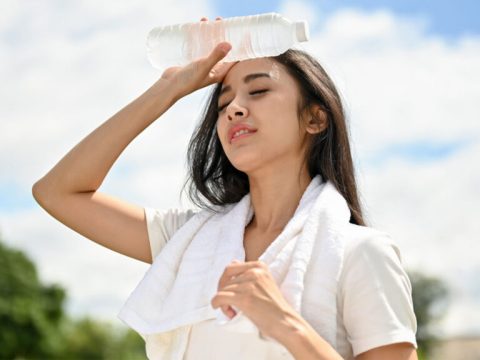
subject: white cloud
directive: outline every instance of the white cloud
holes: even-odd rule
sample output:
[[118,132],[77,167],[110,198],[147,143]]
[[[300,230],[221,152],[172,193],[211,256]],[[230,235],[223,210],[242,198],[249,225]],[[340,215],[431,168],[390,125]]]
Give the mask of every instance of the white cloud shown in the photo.
[[287,18],[292,21],[307,21],[310,32],[318,23],[318,17],[314,7],[312,5],[302,1],[287,1],[282,3],[278,12]]
[[[34,179],[49,168],[51,164],[82,138],[153,84],[162,75],[150,66],[146,58],[145,42],[148,31],[154,26],[193,20],[187,13],[208,14],[210,10],[208,4],[200,2],[176,1],[173,7],[171,1],[151,1],[120,7],[118,2],[97,4],[91,1],[78,3],[53,1],[44,3],[38,9],[26,4],[11,15],[3,25],[2,41],[0,48],[1,53],[12,55],[0,57],[0,75],[5,85],[0,88],[2,119],[7,119],[0,123],[0,166],[9,170],[2,178],[12,178],[24,185],[31,184]],[[31,153],[42,147],[43,161],[31,162]],[[183,120],[189,121],[194,113],[183,110]],[[15,165],[11,159],[11,151],[15,151]],[[182,131],[184,127],[177,127],[177,133]]]
[[331,17],[325,25],[324,31],[316,35],[308,48],[320,58],[338,82],[345,97],[354,130],[354,141],[363,154],[380,150],[388,144],[418,139],[427,139],[435,141],[447,141],[480,136],[480,127],[476,113],[476,105],[480,100],[480,70],[477,63],[480,53],[480,41],[471,39],[461,40],[455,43],[447,43],[439,38],[426,37],[415,24],[396,19],[392,14],[384,11],[371,14],[355,12],[350,10]]
[[[477,163],[479,126],[477,107],[480,99],[480,40],[473,37],[447,43],[443,39],[425,36],[423,29],[426,23],[397,17],[387,12],[363,13],[350,9],[324,18],[302,2],[283,3],[281,12],[296,20],[307,19],[311,25],[323,20],[320,33],[311,33],[311,41],[301,46],[317,57],[331,74],[344,96],[350,117],[354,149],[359,166],[359,180],[372,224],[391,233],[400,245],[406,264],[444,277],[452,284],[458,276],[472,279],[455,285],[456,299],[443,326],[446,332],[457,332],[473,328],[478,319],[464,318],[463,309],[478,307],[478,297],[473,299],[473,274],[478,274],[478,245],[474,242],[480,229],[472,219],[477,210],[480,197],[477,187],[480,177]],[[213,13],[206,3],[181,1],[172,2],[100,3],[92,1],[78,3],[51,1],[36,7],[13,1],[0,14],[0,51],[11,56],[0,56],[0,75],[7,86],[1,86],[0,167],[7,170],[0,176],[0,182],[12,181],[30,194],[31,185],[81,139],[153,84],[160,75],[146,61],[145,42],[148,31],[159,24],[191,21],[190,13],[208,16]],[[20,212],[0,213],[1,230],[8,241],[25,249],[39,265],[41,277],[49,281],[58,281],[67,286],[71,297],[69,309],[76,313],[88,312],[114,319],[122,303],[141,277],[147,266],[100,247],[63,226],[39,208]],[[129,145],[112,169],[100,190],[140,205],[163,208],[182,206],[177,197],[184,179],[186,145],[209,89],[204,89],[180,101]],[[400,159],[390,159],[378,167],[372,167],[364,160],[393,144],[424,140],[435,142],[470,140],[470,144],[450,156],[426,163],[415,163]]]

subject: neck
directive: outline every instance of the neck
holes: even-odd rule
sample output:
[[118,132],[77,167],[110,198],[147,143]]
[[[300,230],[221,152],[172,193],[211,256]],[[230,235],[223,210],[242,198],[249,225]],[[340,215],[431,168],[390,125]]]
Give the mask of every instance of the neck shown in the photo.
[[312,180],[306,169],[302,169],[299,177],[296,171],[282,172],[282,176],[278,176],[279,172],[274,172],[269,177],[267,173],[260,176],[249,176],[251,201],[254,212],[254,216],[248,228],[254,229],[262,233],[276,233],[282,231],[288,222],[293,216],[306,189]]

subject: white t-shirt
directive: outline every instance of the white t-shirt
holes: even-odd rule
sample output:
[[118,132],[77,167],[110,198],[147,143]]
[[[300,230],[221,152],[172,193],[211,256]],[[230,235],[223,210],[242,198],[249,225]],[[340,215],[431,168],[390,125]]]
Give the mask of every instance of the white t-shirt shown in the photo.
[[[407,341],[417,347],[415,336],[417,325],[413,307],[410,281],[401,263],[401,256],[398,248],[391,238],[385,236],[355,241],[347,241],[344,256],[344,263],[337,293],[337,352],[345,359],[349,360],[361,353],[380,346]],[[191,331],[184,360],[221,359],[292,359],[282,346],[264,340],[255,335],[247,334],[230,333],[217,326],[212,319],[193,325]],[[196,211],[175,209],[161,210],[145,208],[145,212],[152,256],[154,259],[174,233],[194,215]],[[149,336],[147,341],[155,341],[155,336]]]

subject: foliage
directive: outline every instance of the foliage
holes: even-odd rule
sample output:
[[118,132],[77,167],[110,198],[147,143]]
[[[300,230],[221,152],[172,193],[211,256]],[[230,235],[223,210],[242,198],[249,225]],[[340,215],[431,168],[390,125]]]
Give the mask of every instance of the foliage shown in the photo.
[[434,343],[437,338],[434,329],[434,325],[442,318],[446,311],[448,305],[449,293],[447,286],[441,279],[425,275],[419,272],[409,272],[409,277],[412,284],[412,295],[414,308],[417,320],[417,340],[420,351],[424,353],[426,359]]
[[97,359],[126,360],[145,359],[145,347],[143,339],[137,334],[130,329],[124,330],[107,322],[103,322],[86,317],[71,322],[68,326],[65,343],[67,344],[69,359]]
[[0,359],[104,359],[127,360],[145,359],[144,341],[138,334],[131,330],[104,322],[96,321],[89,318],[72,319],[65,314],[64,305],[66,294],[65,290],[57,285],[45,285],[40,282],[35,265],[25,254],[6,245],[0,240],[0,306]]
[[22,252],[9,248],[4,244],[0,242],[0,266],[2,270],[0,274],[0,344],[0,359],[19,357],[28,358],[34,356],[50,357],[58,351],[61,346],[59,338],[59,325],[65,315],[62,308],[65,297],[65,291],[57,285],[45,286],[40,283],[35,266]]

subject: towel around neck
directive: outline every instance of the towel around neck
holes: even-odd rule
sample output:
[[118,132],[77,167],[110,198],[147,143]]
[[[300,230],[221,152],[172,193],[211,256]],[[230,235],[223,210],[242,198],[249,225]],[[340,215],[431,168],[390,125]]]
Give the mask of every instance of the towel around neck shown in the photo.
[[[185,345],[185,335],[191,325],[201,321],[218,317],[218,312],[211,307],[210,301],[216,293],[218,282],[226,266],[234,259],[244,260],[243,238],[245,227],[254,216],[249,193],[237,203],[222,207],[218,213],[203,210],[194,216],[175,233],[155,259],[144,277],[126,301],[118,316],[124,322],[142,335],[164,333],[165,337],[165,349],[170,348],[182,338]],[[310,314],[316,316],[311,321],[312,325],[317,325],[319,333],[334,346],[336,329],[336,295],[337,283],[343,260],[343,243],[339,234],[342,227],[349,223],[350,213],[347,203],[331,182],[323,182],[321,176],[317,175],[312,180],[305,191],[293,216],[281,233],[269,246],[259,259],[267,264],[283,295],[296,311],[308,318]]]

